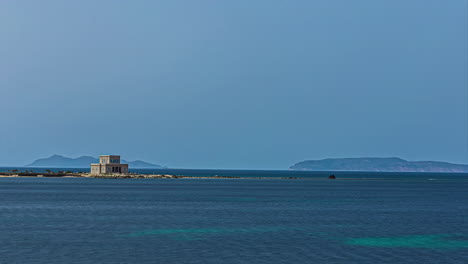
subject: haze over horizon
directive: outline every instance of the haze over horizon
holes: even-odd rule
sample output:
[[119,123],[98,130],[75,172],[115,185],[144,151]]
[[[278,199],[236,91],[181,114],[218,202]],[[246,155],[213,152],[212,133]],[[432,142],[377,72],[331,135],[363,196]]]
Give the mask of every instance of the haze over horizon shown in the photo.
[[406,1],[345,0],[293,1],[137,1],[20,1],[7,0],[0,3],[0,32],[3,37],[0,43],[0,125],[0,166],[21,166],[54,154],[70,157],[116,154],[127,160],[141,160],[175,168],[217,168],[284,169],[299,161],[310,159],[355,157],[399,157],[410,161],[429,160],[468,164],[468,105],[467,1],[416,0]]

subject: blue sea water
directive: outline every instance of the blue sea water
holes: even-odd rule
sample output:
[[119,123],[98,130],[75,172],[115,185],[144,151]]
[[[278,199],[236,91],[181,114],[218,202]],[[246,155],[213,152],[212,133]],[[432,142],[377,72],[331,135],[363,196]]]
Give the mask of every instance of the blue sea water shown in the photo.
[[424,177],[407,180],[365,180],[285,179],[125,179],[56,178],[0,178],[0,263],[361,263],[468,263],[468,177],[447,180],[428,180]]
[[[420,179],[443,180],[468,180],[468,173],[449,173],[393,172],[369,172],[347,171],[309,171],[287,170],[243,170],[209,169],[176,169],[170,168],[148,169],[137,169],[131,168],[129,172],[141,174],[166,174],[184,176],[202,177],[221,176],[249,178],[262,177],[274,177],[278,178],[285,177],[310,178],[326,178],[332,174],[340,178],[346,179],[350,178],[355,179]],[[48,169],[54,172],[65,171],[89,173],[90,168],[55,168],[33,167],[0,167],[0,172],[7,172],[13,169],[20,171],[25,171],[44,172]]]

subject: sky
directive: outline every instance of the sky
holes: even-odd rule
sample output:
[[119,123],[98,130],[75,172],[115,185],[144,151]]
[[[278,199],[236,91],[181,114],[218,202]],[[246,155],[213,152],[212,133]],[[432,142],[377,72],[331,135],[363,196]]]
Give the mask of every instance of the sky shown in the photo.
[[467,26],[468,0],[293,0],[243,0],[229,1],[207,0],[169,0],[151,1],[88,0],[72,1],[50,0],[1,0],[0,8],[0,166],[18,166],[55,154],[76,157],[83,155],[120,154],[126,161],[139,159],[175,168],[276,169],[285,169],[297,162],[309,159],[352,157],[399,157],[410,160],[436,160],[468,164],[468,82]]

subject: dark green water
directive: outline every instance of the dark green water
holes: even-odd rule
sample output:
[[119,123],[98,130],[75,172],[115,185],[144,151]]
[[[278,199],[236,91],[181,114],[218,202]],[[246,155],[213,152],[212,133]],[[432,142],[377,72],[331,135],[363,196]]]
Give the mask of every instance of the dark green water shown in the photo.
[[266,180],[244,179],[119,179],[47,178],[0,178],[0,263],[468,263],[468,179],[436,180]]

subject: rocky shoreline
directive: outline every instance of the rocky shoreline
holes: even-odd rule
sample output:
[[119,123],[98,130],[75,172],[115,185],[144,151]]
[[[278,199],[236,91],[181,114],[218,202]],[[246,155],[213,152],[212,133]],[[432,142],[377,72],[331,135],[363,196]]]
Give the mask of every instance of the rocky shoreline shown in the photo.
[[188,176],[165,174],[111,174],[95,175],[87,173],[30,173],[0,173],[0,177],[49,177],[60,178],[64,177],[71,178],[88,178],[111,179],[302,179],[297,177],[249,177],[227,176]]

